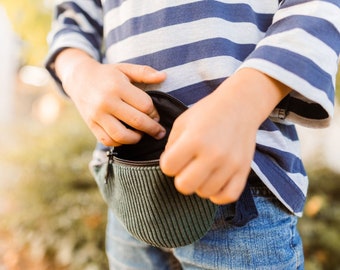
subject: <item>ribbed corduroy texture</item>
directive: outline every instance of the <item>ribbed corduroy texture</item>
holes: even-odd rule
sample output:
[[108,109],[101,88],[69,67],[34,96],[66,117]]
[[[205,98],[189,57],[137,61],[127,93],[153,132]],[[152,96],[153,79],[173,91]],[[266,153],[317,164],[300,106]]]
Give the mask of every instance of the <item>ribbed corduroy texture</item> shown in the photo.
[[138,166],[124,165],[115,163],[113,167],[114,169],[114,176],[107,184],[103,184],[103,176],[106,169],[105,164],[97,175],[101,188],[101,190],[109,206],[127,229],[133,236],[153,246],[173,248],[190,244],[202,238],[210,228],[213,222],[217,206],[209,201],[201,198],[195,195],[186,196],[181,194],[175,189],[173,179],[163,174],[158,166]]

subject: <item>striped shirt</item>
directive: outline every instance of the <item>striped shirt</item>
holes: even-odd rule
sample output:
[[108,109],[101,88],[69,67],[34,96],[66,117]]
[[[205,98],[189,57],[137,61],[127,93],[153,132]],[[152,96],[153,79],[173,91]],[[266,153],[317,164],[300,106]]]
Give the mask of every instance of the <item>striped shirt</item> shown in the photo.
[[289,210],[300,217],[302,213],[307,191],[308,179],[299,152],[299,142],[294,123],[312,127],[320,127],[327,126],[332,118],[335,92],[335,80],[340,56],[340,0],[285,0],[281,1],[269,0],[252,1],[240,0],[160,0],[154,1],[132,0],[81,0],[67,1],[59,0],[56,5],[55,16],[52,29],[49,37],[50,49],[46,64],[52,75],[58,80],[53,71],[53,61],[59,51],[68,47],[80,48],[102,63],[113,63],[124,62],[151,66],[167,73],[167,80],[159,85],[146,85],[140,86],[146,90],[156,89],[169,93],[190,106],[216,89],[220,83],[230,76],[237,70],[244,67],[254,68],[280,81],[291,88],[292,92],[284,98],[258,130],[256,141],[256,150],[251,167],[268,187]]

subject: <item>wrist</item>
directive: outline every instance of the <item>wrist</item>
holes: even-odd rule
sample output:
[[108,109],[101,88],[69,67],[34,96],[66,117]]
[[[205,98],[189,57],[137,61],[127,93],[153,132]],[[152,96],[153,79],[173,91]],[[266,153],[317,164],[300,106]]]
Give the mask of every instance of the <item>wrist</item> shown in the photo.
[[98,63],[91,56],[79,49],[69,48],[64,50],[59,53],[55,60],[55,70],[56,74],[62,83],[67,94],[70,94],[66,86],[69,84],[71,85],[77,82],[78,78],[82,78],[82,80],[87,77],[82,74],[91,69],[92,65]]
[[[277,105],[291,90],[289,87],[267,75],[257,70],[249,68],[245,68],[238,71],[224,82],[221,85],[217,90],[226,96],[229,101],[231,106],[236,105],[241,114],[245,115],[248,120],[252,118],[252,122],[258,126],[266,119]],[[229,95],[225,95],[226,90]]]

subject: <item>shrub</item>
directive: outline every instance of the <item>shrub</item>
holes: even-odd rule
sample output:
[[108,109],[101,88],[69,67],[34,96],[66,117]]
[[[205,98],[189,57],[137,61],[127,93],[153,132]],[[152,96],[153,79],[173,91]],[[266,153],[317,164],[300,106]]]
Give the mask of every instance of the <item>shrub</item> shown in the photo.
[[304,215],[300,222],[299,227],[304,243],[304,248],[306,260],[306,269],[315,270],[333,270],[340,269],[340,244],[339,246],[340,240],[340,186],[339,182],[340,176],[336,173],[326,169],[319,169],[315,171],[310,171],[310,182],[309,193]]

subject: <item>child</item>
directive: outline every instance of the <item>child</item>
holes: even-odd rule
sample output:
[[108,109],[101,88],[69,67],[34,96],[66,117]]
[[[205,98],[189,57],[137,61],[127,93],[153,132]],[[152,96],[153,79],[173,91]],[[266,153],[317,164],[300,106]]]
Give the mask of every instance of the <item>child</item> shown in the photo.
[[[175,188],[183,195],[195,194],[219,205],[211,228],[200,240],[185,246],[169,249],[154,247],[132,237],[110,209],[107,234],[107,252],[111,269],[261,269],[303,269],[303,253],[301,240],[296,227],[297,219],[302,213],[307,190],[308,180],[299,153],[299,142],[293,122],[312,127],[328,126],[333,112],[335,84],[340,48],[340,1],[326,0],[199,1],[195,0],[136,1],[132,0],[76,1],[58,1],[55,8],[55,18],[50,37],[50,50],[46,66],[65,92],[72,100],[98,141],[92,166],[100,166],[108,162],[104,153],[112,147],[137,144],[145,133],[158,140],[170,135],[160,160],[160,167],[165,174],[174,177]],[[160,90],[184,102],[189,108],[177,118],[169,135],[158,121],[160,116],[146,90]],[[241,227],[229,222],[234,215],[246,216],[248,206],[236,213],[235,207],[248,182],[256,208],[257,218],[248,218]]]

